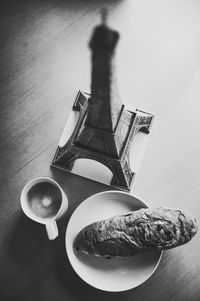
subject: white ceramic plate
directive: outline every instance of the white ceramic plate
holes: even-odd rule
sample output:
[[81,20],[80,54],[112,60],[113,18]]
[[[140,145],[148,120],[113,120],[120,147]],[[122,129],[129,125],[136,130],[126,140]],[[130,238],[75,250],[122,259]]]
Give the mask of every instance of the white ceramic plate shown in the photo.
[[91,196],[78,206],[72,215],[68,224],[66,235],[66,249],[69,260],[76,273],[86,282],[94,287],[102,290],[115,292],[129,290],[141,284],[149,278],[156,269],[160,261],[162,255],[161,251],[138,254],[132,257],[124,258],[114,258],[108,259],[85,254],[81,252],[74,251],[73,244],[76,236],[81,229],[92,222],[111,217],[117,214],[125,213],[143,208],[148,207],[144,202],[125,192],[111,191],[105,191]]

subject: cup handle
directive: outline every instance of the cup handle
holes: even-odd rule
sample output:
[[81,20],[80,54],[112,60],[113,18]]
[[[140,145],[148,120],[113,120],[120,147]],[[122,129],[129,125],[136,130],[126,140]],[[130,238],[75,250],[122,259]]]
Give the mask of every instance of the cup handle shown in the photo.
[[49,240],[54,240],[58,235],[58,229],[57,224],[55,220],[52,220],[46,223],[46,229]]

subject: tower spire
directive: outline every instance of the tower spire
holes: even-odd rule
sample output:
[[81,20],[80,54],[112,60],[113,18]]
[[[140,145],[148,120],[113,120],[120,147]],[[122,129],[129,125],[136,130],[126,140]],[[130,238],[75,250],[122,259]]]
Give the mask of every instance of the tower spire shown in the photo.
[[91,102],[89,106],[86,122],[88,125],[112,132],[114,132],[120,114],[121,108],[121,101],[119,96],[116,82],[114,57],[115,51],[119,38],[119,33],[111,29],[106,25],[107,21],[107,10],[104,6],[101,11],[101,15],[102,23],[95,28],[89,44],[92,53],[91,55],[92,59],[91,82]]
[[103,6],[100,11],[101,17],[102,26],[103,25],[107,25],[108,14],[108,10],[107,6]]

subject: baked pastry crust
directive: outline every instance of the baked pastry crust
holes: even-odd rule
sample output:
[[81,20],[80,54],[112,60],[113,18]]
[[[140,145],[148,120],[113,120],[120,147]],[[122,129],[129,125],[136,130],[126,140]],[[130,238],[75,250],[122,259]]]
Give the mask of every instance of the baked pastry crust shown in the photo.
[[80,251],[98,256],[119,256],[121,257],[132,256],[139,252],[143,251],[162,250],[176,247],[184,244],[191,240],[197,231],[197,224],[195,218],[190,214],[181,210],[177,210],[159,207],[154,209],[147,208],[112,217],[104,220],[98,221],[87,226],[80,231],[75,240],[74,246],[77,251]]

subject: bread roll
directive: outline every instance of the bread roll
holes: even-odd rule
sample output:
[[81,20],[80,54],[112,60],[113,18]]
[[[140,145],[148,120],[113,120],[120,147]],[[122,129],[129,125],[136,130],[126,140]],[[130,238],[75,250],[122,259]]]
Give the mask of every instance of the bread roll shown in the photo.
[[178,210],[174,210],[166,208],[158,208],[154,209],[146,208],[120,215],[100,221],[98,221],[87,226],[80,231],[75,239],[74,246],[76,250],[95,255],[108,257],[119,256],[121,257],[132,256],[139,252],[157,250],[163,250],[176,247],[184,244],[191,240],[197,231],[197,224],[195,218],[188,213]]

